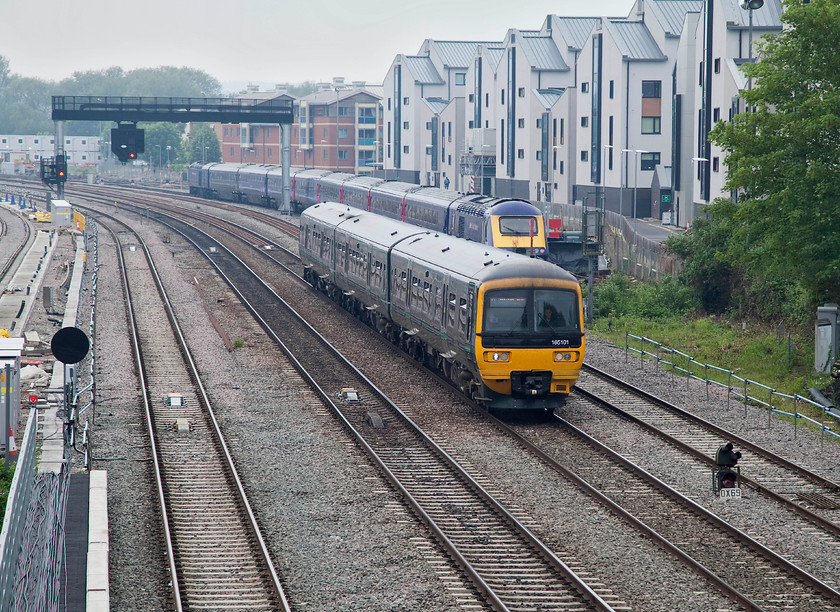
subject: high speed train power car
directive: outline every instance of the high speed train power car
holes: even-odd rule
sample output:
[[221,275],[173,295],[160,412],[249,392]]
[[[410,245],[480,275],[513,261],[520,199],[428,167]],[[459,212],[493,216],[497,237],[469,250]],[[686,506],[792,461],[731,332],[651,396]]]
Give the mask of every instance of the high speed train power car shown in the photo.
[[320,203],[306,209],[301,215],[299,253],[305,265],[305,279],[410,354],[457,384],[466,395],[487,405],[492,410],[552,410],[563,404],[578,377],[585,351],[581,290],[573,275],[550,263],[427,230],[336,203]]
[[[290,168],[291,198],[299,211],[318,202],[333,201],[454,236],[536,257],[546,258],[546,238],[541,211],[526,200],[495,198],[478,194],[462,194],[449,190],[363,176],[321,170]],[[282,198],[282,171],[279,166],[246,164],[210,163],[206,164],[194,163],[189,168],[190,193],[201,197],[254,204],[277,209]]]

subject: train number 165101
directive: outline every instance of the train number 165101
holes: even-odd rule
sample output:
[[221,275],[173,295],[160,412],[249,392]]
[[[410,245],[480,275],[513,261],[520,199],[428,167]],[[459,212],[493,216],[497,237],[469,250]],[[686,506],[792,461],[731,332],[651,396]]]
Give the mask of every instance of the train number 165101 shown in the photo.
[[570,346],[570,342],[569,339],[555,339],[553,340],[552,341],[552,345],[555,346],[559,346],[566,347]]

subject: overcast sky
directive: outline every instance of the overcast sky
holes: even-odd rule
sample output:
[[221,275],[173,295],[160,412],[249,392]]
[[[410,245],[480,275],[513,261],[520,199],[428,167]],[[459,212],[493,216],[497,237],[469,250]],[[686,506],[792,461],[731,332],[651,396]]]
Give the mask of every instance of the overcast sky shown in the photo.
[[569,16],[627,16],[634,0],[598,0],[590,3],[577,0],[363,0],[359,3],[348,0],[146,0],[131,2],[120,0],[0,0],[0,54],[8,58],[12,74],[57,81],[77,72],[119,66],[126,70],[166,65],[201,69],[224,84],[249,82],[276,83],[330,80],[334,77],[380,83],[397,53],[416,54],[425,38],[444,40],[501,40],[508,28],[539,29],[548,13]]

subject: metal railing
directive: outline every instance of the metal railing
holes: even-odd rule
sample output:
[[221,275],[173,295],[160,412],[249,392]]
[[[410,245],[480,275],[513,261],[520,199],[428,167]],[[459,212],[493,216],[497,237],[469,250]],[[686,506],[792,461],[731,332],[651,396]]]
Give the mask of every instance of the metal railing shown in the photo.
[[[792,417],[795,437],[799,418],[809,422],[821,431],[821,443],[828,434],[840,439],[840,435],[827,424],[800,412],[799,407],[802,403],[822,412],[827,417],[833,417],[828,408],[806,397],[797,394],[789,395],[756,381],[741,377],[730,370],[698,361],[692,356],[672,348],[667,347],[656,341],[643,336],[638,336],[625,332],[625,362],[630,353],[639,354],[640,366],[646,358],[665,368],[669,368],[672,373],[685,376],[686,390],[690,389],[691,379],[703,382],[706,388],[706,399],[709,400],[709,388],[713,385],[727,389],[727,408],[730,404],[730,398],[734,397],[743,403],[745,417],[747,412],[747,406],[751,404],[763,407],[768,410],[768,428],[771,424],[773,413]],[[631,339],[639,340],[639,349],[629,345]]]

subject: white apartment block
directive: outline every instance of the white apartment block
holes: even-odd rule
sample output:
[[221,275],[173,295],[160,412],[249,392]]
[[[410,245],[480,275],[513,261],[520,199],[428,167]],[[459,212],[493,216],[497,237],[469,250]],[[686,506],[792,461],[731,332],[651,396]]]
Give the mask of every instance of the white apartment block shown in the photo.
[[[55,137],[51,135],[0,135],[0,162],[32,165],[40,167],[40,159],[55,157]],[[96,165],[101,159],[100,144],[100,138],[87,136],[65,136],[64,151],[68,158],[68,165],[83,167]]]
[[627,17],[572,17],[549,15],[538,31],[510,29],[500,42],[446,42],[427,40],[416,56],[397,55],[384,82],[385,177],[428,185],[442,185],[444,175],[458,191],[529,199],[551,212],[555,203],[597,206],[632,217],[668,217],[681,226],[689,225],[705,204],[724,194],[724,154],[705,139],[713,123],[745,111],[739,93],[749,86],[739,66],[750,59],[748,40],[780,29],[780,0],[766,0],[763,7],[752,11],[740,8],[738,0],[637,0]]
[[[731,195],[723,190],[727,175],[724,163],[726,153],[705,138],[712,127],[719,120],[731,120],[733,114],[747,110],[739,96],[740,91],[751,86],[739,66],[756,58],[755,43],[764,34],[781,31],[781,6],[779,0],[766,0],[761,8],[750,11],[742,9],[737,0],[716,0],[704,4],[693,37],[696,41],[694,62],[697,70],[696,88],[694,93],[695,125],[692,153],[689,159],[694,171],[692,186],[694,216],[717,197]],[[750,51],[750,30],[752,30],[753,47]],[[752,14],[752,28],[750,28],[750,14]]]
[[[383,81],[384,151],[384,173],[386,178],[428,185],[441,186],[445,183],[443,173],[454,173],[464,149],[465,130],[463,104],[466,93],[467,72],[478,46],[492,44],[484,42],[460,42],[425,40],[417,55],[409,56],[401,54],[396,57]],[[455,180],[450,180],[450,188],[455,189]],[[454,105],[447,104],[456,99],[462,100]]]

